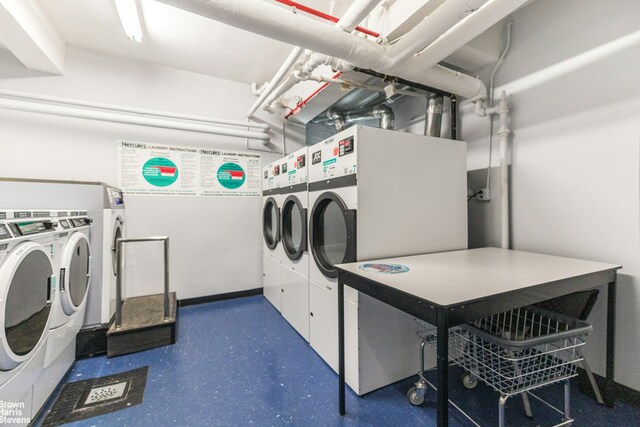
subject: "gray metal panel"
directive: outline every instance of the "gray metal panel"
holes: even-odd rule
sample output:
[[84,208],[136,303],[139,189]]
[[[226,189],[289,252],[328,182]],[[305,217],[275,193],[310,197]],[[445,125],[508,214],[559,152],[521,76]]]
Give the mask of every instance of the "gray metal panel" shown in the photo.
[[[125,209],[124,200],[121,190],[117,188],[109,186],[105,184],[102,184],[104,191],[104,196],[103,201],[104,205],[104,209]],[[116,204],[115,199],[114,201],[114,196],[118,196],[122,200],[122,204]]]
[[396,256],[461,249],[467,248],[466,159],[466,143],[401,132],[387,131],[374,128],[360,127],[356,147],[358,171],[358,260],[364,260],[387,256]]
[[366,272],[358,268],[359,263],[342,264],[338,267],[354,274],[394,288],[440,306],[458,305],[526,288],[608,271],[619,269],[618,265],[512,250],[493,248],[476,249],[376,260],[375,263],[395,263],[405,265],[411,270],[407,273],[395,274],[384,274],[373,272]]

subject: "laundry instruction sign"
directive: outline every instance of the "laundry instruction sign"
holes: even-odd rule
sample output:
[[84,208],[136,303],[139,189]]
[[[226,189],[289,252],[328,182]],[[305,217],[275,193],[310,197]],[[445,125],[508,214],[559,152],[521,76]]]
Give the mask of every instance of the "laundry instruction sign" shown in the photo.
[[236,152],[189,147],[171,146],[129,141],[118,141],[120,185],[125,194],[140,195],[228,196],[260,196],[260,184],[261,160],[258,154]]

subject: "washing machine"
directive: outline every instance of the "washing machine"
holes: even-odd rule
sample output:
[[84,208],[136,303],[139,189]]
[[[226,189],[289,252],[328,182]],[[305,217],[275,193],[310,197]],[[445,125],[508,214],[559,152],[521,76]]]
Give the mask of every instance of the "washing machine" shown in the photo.
[[263,200],[262,222],[263,232],[263,292],[266,299],[280,312],[281,308],[280,264],[283,254],[280,243],[281,238],[280,233],[280,216],[281,198],[279,184],[280,186],[280,170],[281,162],[280,160],[263,167],[263,178],[262,182]]
[[[463,249],[467,248],[466,144],[462,142],[361,126],[353,126],[309,148],[309,204],[311,211],[309,217],[310,275],[310,344],[333,369],[337,371],[337,275],[336,264],[396,256]],[[415,327],[410,316],[354,290],[345,287],[346,381],[359,396],[412,375],[418,363],[417,350],[419,343],[414,333]],[[427,365],[435,363],[435,356],[430,354]]]
[[55,298],[56,288],[56,268],[55,264],[56,234],[50,211],[14,210],[0,210],[0,402],[16,402],[19,413],[14,414],[18,424],[28,424],[29,420],[39,410],[42,403],[33,401],[33,387],[43,370],[50,323],[52,316],[52,303]]
[[84,210],[58,210],[53,221],[57,234],[55,264],[58,281],[58,289],[52,302],[50,327],[45,356],[44,371],[34,386],[34,404],[44,404],[76,359],[76,337],[84,323],[87,298],[92,270],[92,259],[90,242],[91,220]]
[[305,340],[309,341],[309,264],[307,223],[308,203],[308,178],[307,147],[288,155],[281,164],[280,187],[280,195],[282,199],[280,219],[281,249],[285,255],[281,261],[280,272],[280,281],[282,293],[281,300],[281,312],[283,316]]
[[126,224],[125,207],[124,198],[121,190],[104,185],[104,192],[102,250],[100,265],[102,272],[101,297],[101,323],[106,324],[110,322],[115,312],[116,288],[117,249],[116,240],[120,238],[125,238]]

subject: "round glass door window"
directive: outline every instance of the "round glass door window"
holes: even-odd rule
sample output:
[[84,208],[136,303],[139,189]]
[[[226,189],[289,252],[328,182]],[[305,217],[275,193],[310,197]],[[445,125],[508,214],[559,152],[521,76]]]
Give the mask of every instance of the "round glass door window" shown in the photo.
[[20,262],[10,282],[5,305],[5,334],[10,350],[18,356],[23,356],[29,353],[36,347],[47,327],[51,307],[50,300],[50,281],[53,275],[52,265],[46,253],[40,248],[29,252]]
[[300,201],[295,196],[291,196],[283,203],[282,214],[282,242],[288,257],[292,260],[300,259],[303,253],[306,249],[306,236],[307,232],[306,221],[306,210],[302,208]]
[[312,234],[312,253],[317,266],[326,277],[333,278],[337,277],[336,264],[355,261],[356,256],[355,235],[355,210],[348,210],[341,198],[333,193],[325,193],[319,197],[314,206],[311,216]]
[[269,198],[265,203],[263,214],[263,234],[266,245],[271,249],[275,248],[279,239],[279,213],[277,205],[273,198]]
[[80,238],[74,246],[72,251],[71,260],[68,268],[68,291],[71,302],[74,307],[78,307],[83,301],[89,284],[90,262],[90,248],[86,238]]

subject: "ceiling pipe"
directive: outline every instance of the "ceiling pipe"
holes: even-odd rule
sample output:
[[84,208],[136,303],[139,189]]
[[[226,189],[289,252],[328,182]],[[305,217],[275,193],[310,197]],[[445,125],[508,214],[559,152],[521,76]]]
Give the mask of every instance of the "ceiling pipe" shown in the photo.
[[452,54],[457,50],[456,46],[461,46],[465,45],[478,36],[483,33],[496,23],[508,16],[530,0],[492,0],[469,16],[462,22],[458,23],[450,29],[435,41],[416,55],[417,65],[423,70],[428,70],[440,61],[436,61],[437,58],[445,58]]
[[[262,104],[264,109],[269,111],[270,105],[284,93],[295,85],[296,81],[289,81],[283,86],[279,87],[278,95],[274,97],[270,97],[274,89],[281,84],[286,75],[303,53],[303,48],[299,47],[295,47],[280,68],[274,77],[270,81],[268,85],[259,98],[250,109],[247,114],[248,119],[252,117]],[[343,17],[337,21],[337,26],[348,32],[353,31],[360,22],[379,4],[381,0],[357,0],[347,11]],[[268,98],[269,102],[265,102]]]
[[250,119],[260,107],[268,96],[269,96],[277,85],[281,83],[283,79],[304,51],[302,47],[295,47],[281,66],[274,76],[269,82],[266,88],[262,92],[256,101],[248,111],[246,116]]
[[[367,68],[388,74],[397,75],[403,78],[439,88],[469,99],[486,99],[486,89],[481,80],[438,66],[428,70],[416,69],[415,57],[397,64],[391,53],[393,46],[385,45],[348,33],[339,28],[330,26],[306,16],[257,0],[160,0],[160,1],[227,24],[288,43],[292,42],[311,50],[352,63],[360,68]],[[490,0],[483,7],[493,2],[502,2],[506,0]],[[519,3],[525,0],[507,0],[514,3]],[[445,58],[433,58],[439,62]]]
[[[308,96],[303,100],[298,103],[291,111],[285,115],[284,119],[287,120],[292,116],[296,114],[310,102],[316,96],[330,85],[329,81],[324,83]],[[342,72],[338,72],[333,76],[334,80],[341,76]]]
[[393,50],[393,56],[397,62],[405,61],[432,43],[448,30],[454,25],[462,20],[485,4],[489,0],[448,0],[439,6],[429,15],[391,46]]
[[[271,107],[274,102],[299,82],[305,80],[319,65],[330,65],[330,60],[329,56],[316,54],[307,50],[305,61],[301,68],[296,70],[286,79],[281,83],[279,87],[266,98],[262,107],[266,111],[273,112]],[[360,22],[379,4],[381,0],[356,0],[345,13],[345,15],[335,24],[335,28],[348,32],[353,31]],[[340,71],[345,71],[348,67],[344,65],[340,67],[334,66],[333,68]],[[319,90],[323,90],[329,85],[324,85]],[[313,97],[318,93],[315,91]]]
[[215,127],[208,124],[179,121],[166,118],[133,116],[127,113],[102,111],[75,106],[68,106],[16,99],[0,98],[0,108],[5,109],[67,117],[133,125],[211,134],[268,141],[271,137],[266,133]]
[[[367,10],[368,3],[372,3],[371,1],[365,0],[360,0],[352,5],[342,19],[346,22],[355,22],[354,24],[347,27],[346,28],[341,26],[342,29],[349,32],[355,30],[359,32],[376,38],[380,36],[380,34],[369,29],[356,25],[359,23],[371,12]],[[278,2],[290,6],[315,16],[334,23],[340,22],[338,18],[320,11],[291,0],[275,0]],[[358,18],[365,10],[366,12],[363,18]],[[375,3],[379,3],[379,0]]]
[[385,104],[378,104],[380,105],[371,106],[363,109],[350,112],[346,112],[331,108],[326,113],[327,117],[333,121],[337,131],[339,132],[347,128],[347,124],[363,120],[370,120],[374,118],[379,119],[379,127],[383,129],[390,130],[394,130],[395,116],[392,108]]
[[172,113],[154,110],[114,105],[110,104],[75,100],[51,96],[30,94],[5,90],[0,90],[0,98],[11,99],[52,104],[58,104],[63,106],[79,108],[88,108],[119,113],[124,113],[142,116],[164,118],[174,120],[182,120],[203,123],[209,125],[222,125],[237,126],[247,128],[258,128],[265,132],[269,131],[270,128],[268,124],[205,117]]

